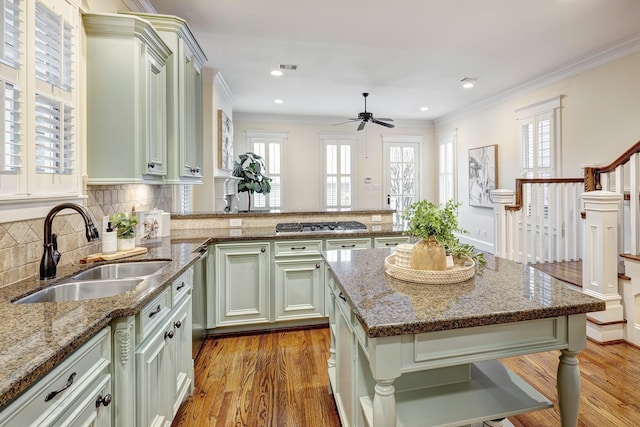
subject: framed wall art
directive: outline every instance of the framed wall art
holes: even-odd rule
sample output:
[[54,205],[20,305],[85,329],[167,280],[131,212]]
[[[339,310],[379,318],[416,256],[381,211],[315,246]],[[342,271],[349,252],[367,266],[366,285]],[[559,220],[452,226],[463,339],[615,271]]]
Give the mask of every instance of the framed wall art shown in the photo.
[[218,168],[225,170],[232,170],[234,161],[233,144],[233,124],[230,118],[225,114],[223,110],[218,110]]
[[470,206],[487,207],[492,208],[493,204],[490,198],[490,192],[496,188],[498,178],[497,157],[497,153],[498,145],[487,146],[469,149],[468,155],[469,173],[469,202]]

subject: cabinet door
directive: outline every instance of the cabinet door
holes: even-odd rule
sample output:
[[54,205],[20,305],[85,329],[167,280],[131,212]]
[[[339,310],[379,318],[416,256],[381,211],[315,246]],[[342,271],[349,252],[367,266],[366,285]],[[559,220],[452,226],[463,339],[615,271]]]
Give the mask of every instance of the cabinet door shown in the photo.
[[172,418],[176,414],[182,402],[191,391],[193,379],[192,344],[191,336],[192,324],[192,298],[190,295],[174,309],[173,321],[174,335],[170,343],[174,353],[174,371],[175,381],[173,381],[174,388],[173,399],[173,409]]
[[216,258],[215,272],[217,297],[217,326],[262,323],[269,322],[269,313],[270,253],[269,242],[261,243],[245,243],[217,245],[215,250]]
[[96,427],[107,427],[111,426],[112,413],[111,374],[105,374],[96,383],[91,386],[79,397],[65,414],[52,425],[57,427],[77,426]]
[[156,332],[147,338],[136,350],[136,386],[137,426],[162,426],[169,423],[172,417],[172,405],[171,398],[173,394],[173,369],[172,365],[171,348],[168,341],[173,333],[173,319],[170,318],[163,322]]
[[326,250],[332,250],[336,249],[340,250],[345,249],[371,249],[371,238],[352,238],[350,239],[327,239],[325,244],[326,246]]
[[201,72],[197,66],[194,57],[188,54],[183,58],[184,74],[184,107],[183,112],[184,116],[184,127],[183,142],[181,148],[181,159],[182,177],[198,178],[198,182],[202,179],[203,139],[202,128],[203,124],[202,111],[202,81]]
[[335,322],[336,333],[335,354],[336,376],[336,384],[334,392],[336,404],[342,425],[347,427],[352,425],[354,410],[353,388],[354,338],[350,326],[349,313],[344,313],[342,305],[338,302],[335,310],[336,324]]
[[275,265],[275,291],[276,321],[296,319],[300,319],[324,316],[324,262],[320,259],[310,259],[308,260],[276,260]]
[[145,86],[147,90],[145,113],[147,126],[141,129],[147,132],[143,139],[146,143],[147,151],[146,165],[145,169],[147,174],[164,176],[167,172],[166,151],[166,78],[164,63],[161,65],[151,57],[146,55],[147,79]]
[[410,236],[389,236],[387,237],[376,237],[373,239],[374,243],[374,248],[395,248],[398,244],[405,243],[410,243]]

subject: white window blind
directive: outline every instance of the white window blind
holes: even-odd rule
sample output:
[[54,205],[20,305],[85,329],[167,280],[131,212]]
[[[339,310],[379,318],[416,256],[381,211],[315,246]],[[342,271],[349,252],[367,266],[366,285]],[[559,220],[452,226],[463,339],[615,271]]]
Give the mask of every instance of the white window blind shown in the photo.
[[64,174],[70,174],[74,167],[73,117],[71,107],[53,99],[40,95],[36,95],[36,112],[35,117],[36,125],[36,172],[41,173]]
[[282,132],[256,131],[247,131],[249,146],[254,153],[262,157],[264,161],[266,170],[263,173],[271,179],[271,190],[269,194],[264,194],[254,193],[252,206],[258,208],[276,210],[283,208],[283,183],[282,176],[283,170],[282,165],[283,147],[286,140],[287,134]]
[[4,172],[17,172],[23,165],[23,158],[24,156],[21,132],[20,99],[21,95],[12,83],[6,82],[0,80],[0,88],[4,97],[4,103],[0,104],[0,114],[3,119],[0,123],[2,127],[1,132],[2,143],[0,147],[2,151],[0,158],[0,170]]
[[439,166],[438,170],[439,176],[439,204],[445,204],[449,199],[457,200],[456,189],[456,173],[455,169],[456,155],[456,145],[457,135],[455,130],[438,135],[439,155]]
[[322,139],[324,144],[325,160],[325,168],[324,172],[325,192],[324,203],[326,209],[335,210],[348,210],[352,208],[353,202],[353,140],[331,139]]
[[20,22],[21,16],[19,4],[19,0],[1,0],[3,5],[2,12],[2,16],[0,19],[0,23],[2,23],[2,30],[0,33],[1,40],[0,41],[0,62],[5,64],[14,68],[18,68],[21,58],[20,31]]
[[172,211],[179,213],[191,213],[193,210],[193,185],[189,184],[173,185],[173,193],[174,193],[172,198],[173,202]]
[[40,2],[36,2],[35,31],[35,73],[37,78],[65,90],[70,90],[73,83],[72,76],[73,34],[71,25]]

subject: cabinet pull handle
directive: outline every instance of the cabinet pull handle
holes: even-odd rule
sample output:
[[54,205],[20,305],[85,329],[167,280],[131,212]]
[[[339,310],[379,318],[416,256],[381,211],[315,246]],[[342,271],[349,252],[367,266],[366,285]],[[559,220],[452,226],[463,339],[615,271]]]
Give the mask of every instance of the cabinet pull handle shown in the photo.
[[398,243],[385,243],[386,246],[390,246],[394,247],[398,245]]
[[165,341],[167,338],[172,339],[174,336],[174,332],[172,331],[165,331],[164,337]]
[[184,280],[180,285],[176,287],[177,292],[178,291],[182,289],[183,287],[184,289],[185,284]]
[[350,244],[352,245],[341,245],[342,248],[353,248],[357,246],[354,244]]
[[153,162],[149,162],[147,165],[147,167],[151,169],[155,168],[155,163]]
[[161,311],[161,307],[159,304],[156,309],[152,312],[149,313],[148,317],[150,318],[154,316],[160,312]]
[[346,302],[347,301],[342,292],[340,292],[339,297],[341,299]]
[[63,387],[58,390],[48,393],[46,397],[45,398],[45,402],[47,402],[54,398],[56,395],[62,392],[68,388],[73,384],[74,379],[76,375],[76,372],[73,372],[69,377],[66,383]]
[[112,399],[112,398],[111,394],[107,394],[106,396],[99,395],[95,403],[95,407],[98,408],[102,405],[106,407],[111,403]]
[[317,263],[315,267],[318,269],[320,268],[320,263]]
[[390,205],[390,194],[387,194],[387,204]]
[[180,329],[182,325],[181,321],[176,321],[174,324],[175,327],[179,329],[179,327]]
[[291,247],[291,250],[305,250],[306,248],[306,246],[301,246],[303,247]]
[[263,253],[267,250],[265,249],[267,248],[263,247],[259,250]]

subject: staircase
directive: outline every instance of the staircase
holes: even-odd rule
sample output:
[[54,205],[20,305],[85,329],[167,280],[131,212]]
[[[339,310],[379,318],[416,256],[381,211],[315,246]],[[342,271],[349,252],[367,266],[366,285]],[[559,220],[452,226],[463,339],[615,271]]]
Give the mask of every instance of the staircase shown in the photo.
[[495,255],[522,263],[527,263],[549,272],[552,276],[560,278],[562,267],[581,265],[581,283],[576,283],[585,292],[606,302],[607,310],[588,315],[588,336],[595,341],[608,343],[624,340],[640,347],[640,140],[609,165],[585,167],[583,178],[517,179],[514,190],[496,189],[491,194],[494,205]]

